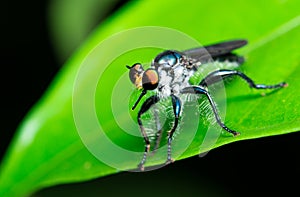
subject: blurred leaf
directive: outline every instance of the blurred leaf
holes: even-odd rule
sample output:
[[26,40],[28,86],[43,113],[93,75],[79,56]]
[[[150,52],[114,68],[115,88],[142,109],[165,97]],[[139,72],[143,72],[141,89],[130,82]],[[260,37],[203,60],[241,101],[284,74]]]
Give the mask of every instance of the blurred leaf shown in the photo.
[[52,39],[52,43],[54,47],[60,62],[64,62],[80,45],[92,30],[98,23],[103,21],[114,7],[121,1],[117,0],[85,0],[84,2],[80,0],[51,0],[48,8],[49,18],[50,35]]
[[[30,112],[21,125],[1,166],[0,183],[0,196],[23,196],[47,186],[69,182],[82,181],[118,172],[118,170],[108,166],[94,157],[86,148],[79,137],[77,128],[74,122],[72,107],[72,98],[74,85],[78,71],[84,60],[98,44],[109,36],[125,29],[142,26],[161,26],[173,28],[183,32],[193,37],[203,44],[213,43],[224,40],[239,38],[249,39],[250,45],[238,51],[245,56],[248,61],[240,68],[257,82],[271,84],[285,81],[289,82],[289,87],[275,92],[268,92],[266,97],[260,96],[260,91],[252,91],[240,80],[236,80],[226,87],[227,105],[226,124],[230,127],[240,131],[241,135],[235,138],[224,135],[220,136],[213,147],[217,147],[234,141],[299,131],[299,103],[296,96],[300,90],[300,82],[298,78],[300,57],[297,49],[300,38],[300,30],[299,1],[284,1],[276,0],[258,1],[239,1],[235,0],[221,1],[186,1],[184,5],[181,1],[152,1],[135,1],[128,4],[98,28],[77,53],[75,53],[56,77],[46,93]],[[112,115],[111,108],[112,89],[117,81],[126,71],[123,65],[150,58],[154,51],[145,53],[144,57],[129,55],[116,59],[106,71],[106,75],[99,82],[94,102],[99,120],[108,135],[116,145],[127,148],[133,151],[143,151],[143,139],[124,134],[123,130],[111,119]],[[205,126],[199,125],[198,131],[191,145],[179,158],[186,158],[208,150],[199,148],[203,141]],[[112,43],[107,53],[113,55],[115,49],[129,44],[133,41],[124,39],[120,42]],[[135,168],[139,161],[134,158],[128,158],[120,164],[127,169]],[[174,141],[174,148],[179,147],[189,136],[181,131]],[[95,63],[95,70],[100,69],[96,66],[107,60],[97,52],[94,59],[88,59],[89,63]],[[87,82],[97,74],[94,70],[89,70],[83,79]],[[165,159],[165,153],[158,153],[158,159],[151,164],[163,163]],[[87,84],[81,84],[82,95],[84,99],[84,89],[90,89]],[[133,85],[124,83],[120,88],[126,90]],[[95,136],[90,135],[91,142],[101,144],[103,141],[93,141]],[[110,146],[105,150],[99,150],[100,153],[110,153]],[[87,102],[81,105],[84,114],[85,106],[92,105]],[[111,155],[112,158],[122,158],[122,155]],[[140,53],[135,50],[135,55]],[[135,116],[135,112],[130,115]]]

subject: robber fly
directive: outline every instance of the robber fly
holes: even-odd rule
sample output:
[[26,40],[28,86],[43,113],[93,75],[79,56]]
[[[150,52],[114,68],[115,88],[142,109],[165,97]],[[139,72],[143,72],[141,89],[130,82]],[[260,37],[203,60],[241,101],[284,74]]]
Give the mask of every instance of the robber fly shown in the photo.
[[275,89],[287,86],[287,83],[284,82],[273,85],[256,84],[253,80],[243,73],[237,70],[221,69],[211,72],[206,76],[202,80],[198,85],[191,85],[189,80],[201,66],[206,63],[211,59],[215,61],[228,61],[240,64],[244,61],[243,57],[236,55],[232,51],[247,44],[247,40],[234,40],[197,48],[191,49],[185,51],[167,50],[157,55],[151,64],[151,67],[145,70],[139,62],[131,66],[126,66],[129,70],[129,76],[131,81],[137,88],[141,90],[141,93],[137,100],[133,105],[132,110],[136,108],[142,97],[149,91],[154,91],[155,94],[146,99],[140,108],[137,115],[137,120],[140,130],[145,142],[145,147],[144,154],[138,166],[140,170],[144,170],[144,165],[146,161],[147,155],[150,150],[150,142],[140,117],[154,105],[160,101],[171,97],[173,107],[174,119],[173,125],[168,132],[168,147],[166,164],[173,162],[171,155],[171,145],[173,135],[179,123],[179,120],[183,103],[180,98],[180,95],[185,94],[191,94],[204,95],[208,100],[215,118],[218,125],[227,132],[235,136],[239,135],[240,133],[227,127],[221,119],[218,113],[217,107],[208,90],[208,86],[234,76],[239,77],[247,82],[251,88],[260,89]]

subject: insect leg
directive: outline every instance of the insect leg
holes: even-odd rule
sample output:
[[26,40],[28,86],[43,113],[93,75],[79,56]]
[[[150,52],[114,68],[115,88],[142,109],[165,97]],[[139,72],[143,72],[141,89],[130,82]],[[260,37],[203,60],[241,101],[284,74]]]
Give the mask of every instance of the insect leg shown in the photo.
[[187,87],[182,90],[181,93],[186,94],[184,93],[198,94],[202,94],[206,96],[209,101],[209,102],[211,106],[217,122],[223,129],[232,134],[235,136],[239,135],[239,132],[229,129],[222,121],[218,113],[216,105],[209,93],[208,91],[203,88],[199,86],[189,86],[191,87]]
[[162,130],[160,121],[159,117],[158,113],[159,115],[159,111],[156,107],[154,110],[154,114],[156,126],[156,130],[157,130],[155,138],[155,143],[154,148],[152,152],[153,155],[159,147],[162,136]]
[[179,118],[181,110],[181,103],[180,99],[176,96],[175,95],[171,95],[173,107],[173,110],[175,118],[173,126],[169,132],[168,133],[168,146],[167,159],[166,164],[173,162],[173,159],[171,157],[171,144],[173,135],[178,125]]
[[149,97],[142,105],[138,113],[137,120],[143,137],[145,142],[145,149],[143,157],[139,165],[137,166],[143,171],[144,169],[144,165],[146,161],[147,155],[150,149],[150,142],[141,120],[141,116],[150,109],[150,107],[159,101],[159,97],[156,95],[152,95],[154,96]]
[[245,80],[249,85],[251,88],[260,89],[274,89],[284,87],[288,86],[287,85],[287,83],[283,82],[273,85],[255,84],[253,80],[243,73],[239,71],[233,70],[227,70],[224,69],[220,70],[212,72],[205,77],[199,84],[201,86],[206,87],[210,85],[220,81],[226,78],[232,77],[234,76],[238,76]]

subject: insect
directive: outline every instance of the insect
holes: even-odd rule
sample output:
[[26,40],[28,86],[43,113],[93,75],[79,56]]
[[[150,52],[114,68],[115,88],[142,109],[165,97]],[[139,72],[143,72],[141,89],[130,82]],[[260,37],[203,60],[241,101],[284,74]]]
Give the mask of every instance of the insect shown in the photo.
[[[221,69],[210,72],[207,76],[204,77],[198,85],[191,85],[189,80],[202,65],[208,62],[211,58],[215,61],[230,61],[240,64],[244,61],[243,57],[236,55],[232,51],[247,44],[247,40],[232,40],[198,48],[190,49],[185,51],[167,50],[157,55],[152,62],[150,68],[144,70],[143,66],[138,62],[131,66],[126,66],[129,70],[129,78],[136,88],[141,90],[141,93],[131,109],[134,110],[137,106],[143,96],[145,96],[148,91],[154,91],[155,94],[146,99],[139,109],[137,116],[137,120],[140,130],[145,142],[145,148],[143,156],[138,166],[140,170],[144,170],[144,164],[146,163],[147,155],[150,150],[150,142],[142,122],[141,116],[157,103],[167,98],[171,98],[174,116],[174,121],[172,126],[168,133],[167,143],[168,144],[166,165],[174,161],[171,156],[171,147],[173,135],[178,125],[182,109],[183,103],[180,98],[180,95],[185,94],[190,94],[203,95],[208,100],[215,118],[218,125],[227,132],[235,136],[239,135],[240,133],[227,127],[221,119],[218,112],[216,105],[208,89],[209,86],[228,78],[238,77],[247,82],[251,88],[260,89],[276,89],[286,87],[287,83],[283,82],[272,85],[256,84],[253,80],[243,73],[237,70]],[[161,131],[157,131],[159,135]]]

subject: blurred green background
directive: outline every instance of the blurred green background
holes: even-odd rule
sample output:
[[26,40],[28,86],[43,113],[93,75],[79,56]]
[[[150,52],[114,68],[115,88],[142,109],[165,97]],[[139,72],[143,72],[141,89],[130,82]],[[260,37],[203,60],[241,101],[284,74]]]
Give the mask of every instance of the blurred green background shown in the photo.
[[[265,194],[278,194],[297,190],[291,186],[294,178],[300,175],[298,152],[294,147],[298,147],[300,132],[290,134],[237,142],[220,147],[211,151],[203,157],[195,157],[175,162],[174,164],[155,171],[140,173],[122,173],[83,183],[69,184],[47,188],[33,195],[37,197],[50,196],[114,196],[118,195],[129,196],[160,196],[169,194],[175,196],[199,196],[199,194],[207,196],[239,196]],[[18,125],[28,111],[42,95],[59,69],[68,58],[75,51],[94,28],[112,14],[126,5],[127,1],[102,1],[88,0],[84,4],[79,0],[63,0],[43,1],[33,0],[28,2],[20,1],[6,1],[1,7],[1,61],[2,67],[1,88],[2,92],[1,97],[1,139],[0,148],[2,157]]]

